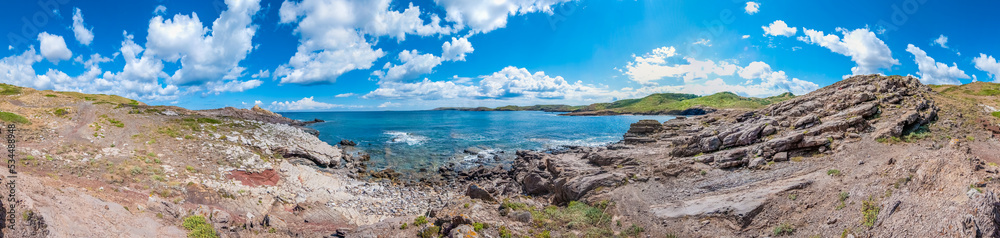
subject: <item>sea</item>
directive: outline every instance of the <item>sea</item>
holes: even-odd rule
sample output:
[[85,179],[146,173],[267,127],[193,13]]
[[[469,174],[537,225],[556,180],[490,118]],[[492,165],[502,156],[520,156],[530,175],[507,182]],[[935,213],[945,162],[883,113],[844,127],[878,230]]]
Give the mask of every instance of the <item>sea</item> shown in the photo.
[[358,143],[353,147],[345,147],[345,152],[354,154],[365,153],[370,155],[369,169],[377,170],[391,168],[404,174],[420,171],[435,171],[441,166],[454,162],[460,167],[509,163],[515,158],[516,150],[557,150],[570,146],[599,146],[620,141],[632,123],[645,119],[650,119],[662,122],[674,118],[674,116],[643,115],[589,116],[559,116],[560,113],[533,111],[365,111],[361,112],[281,112],[284,117],[301,120],[321,119],[325,122],[308,125],[320,132],[319,139],[334,146],[344,139]]

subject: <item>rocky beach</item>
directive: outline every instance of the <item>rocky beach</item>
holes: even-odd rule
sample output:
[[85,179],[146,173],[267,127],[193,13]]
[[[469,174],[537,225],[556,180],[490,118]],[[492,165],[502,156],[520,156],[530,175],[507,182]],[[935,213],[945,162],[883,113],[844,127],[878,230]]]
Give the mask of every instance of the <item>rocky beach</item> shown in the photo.
[[664,122],[645,120],[633,124],[619,142],[596,147],[570,146],[556,150],[486,151],[470,147],[465,154],[507,162],[477,166],[447,165],[424,169],[418,179],[403,179],[397,170],[369,169],[370,157],[363,153],[347,153],[344,149],[358,145],[352,141],[331,144],[320,140],[308,124],[322,122],[293,120],[260,108],[192,110],[169,106],[152,106],[118,96],[90,95],[19,88],[18,93],[0,95],[0,111],[21,115],[28,122],[17,122],[18,191],[13,205],[20,223],[3,234],[13,237],[187,237],[191,221],[198,216],[219,237],[766,237],[787,235],[797,237],[843,237],[998,236],[1000,208],[996,197],[1000,118],[993,117],[989,108],[1000,108],[996,99],[961,93],[995,86],[985,83],[956,86],[926,86],[913,77],[857,75],[812,92],[755,109],[698,109],[702,115],[683,116]]

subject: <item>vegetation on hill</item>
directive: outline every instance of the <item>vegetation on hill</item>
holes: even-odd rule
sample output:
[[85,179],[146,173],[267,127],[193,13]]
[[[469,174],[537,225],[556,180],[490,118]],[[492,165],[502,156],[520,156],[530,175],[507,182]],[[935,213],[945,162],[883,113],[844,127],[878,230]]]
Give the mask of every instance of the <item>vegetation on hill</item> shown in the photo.
[[743,97],[730,92],[721,92],[706,96],[699,96],[691,94],[665,93],[653,94],[639,99],[625,99],[607,103],[598,103],[582,106],[557,105],[507,106],[495,108],[480,107],[472,108],[443,107],[434,110],[488,111],[535,111],[558,112],[569,112],[584,115],[640,114],[678,114],[685,110],[697,107],[705,107],[715,109],[758,109],[770,104],[794,98],[794,94],[786,93],[775,96],[764,98]]

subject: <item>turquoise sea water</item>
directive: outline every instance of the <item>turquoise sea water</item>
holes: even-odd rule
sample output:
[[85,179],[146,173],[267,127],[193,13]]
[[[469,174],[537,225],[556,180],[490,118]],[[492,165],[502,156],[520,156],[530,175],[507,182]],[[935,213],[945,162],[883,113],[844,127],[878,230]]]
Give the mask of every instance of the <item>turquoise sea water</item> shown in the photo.
[[434,172],[439,166],[452,162],[468,165],[500,163],[510,160],[516,151],[524,149],[531,150],[557,149],[565,145],[595,146],[620,141],[631,123],[644,119],[653,119],[661,122],[674,118],[670,116],[601,116],[591,117],[559,116],[555,113],[526,111],[506,112],[428,111],[393,111],[389,112],[287,112],[281,114],[289,118],[303,120],[321,119],[326,122],[309,125],[320,132],[320,139],[332,145],[346,138],[359,144],[353,151],[363,151],[371,155],[371,169],[392,168],[401,172],[413,171],[423,168]]

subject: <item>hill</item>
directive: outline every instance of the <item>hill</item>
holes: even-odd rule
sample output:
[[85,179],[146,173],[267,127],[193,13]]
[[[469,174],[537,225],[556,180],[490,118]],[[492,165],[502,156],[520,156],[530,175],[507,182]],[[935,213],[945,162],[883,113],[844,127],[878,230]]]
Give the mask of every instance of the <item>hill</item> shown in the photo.
[[447,107],[437,108],[433,110],[487,111],[529,111],[568,112],[562,115],[578,116],[616,115],[629,114],[660,115],[699,115],[719,109],[758,109],[771,104],[787,100],[796,97],[790,93],[785,93],[775,96],[764,98],[743,97],[730,92],[721,92],[706,96],[699,96],[691,94],[665,93],[652,94],[643,98],[633,99],[625,99],[607,103],[597,103],[581,106],[560,105],[508,106],[494,108],[480,107],[473,108]]

